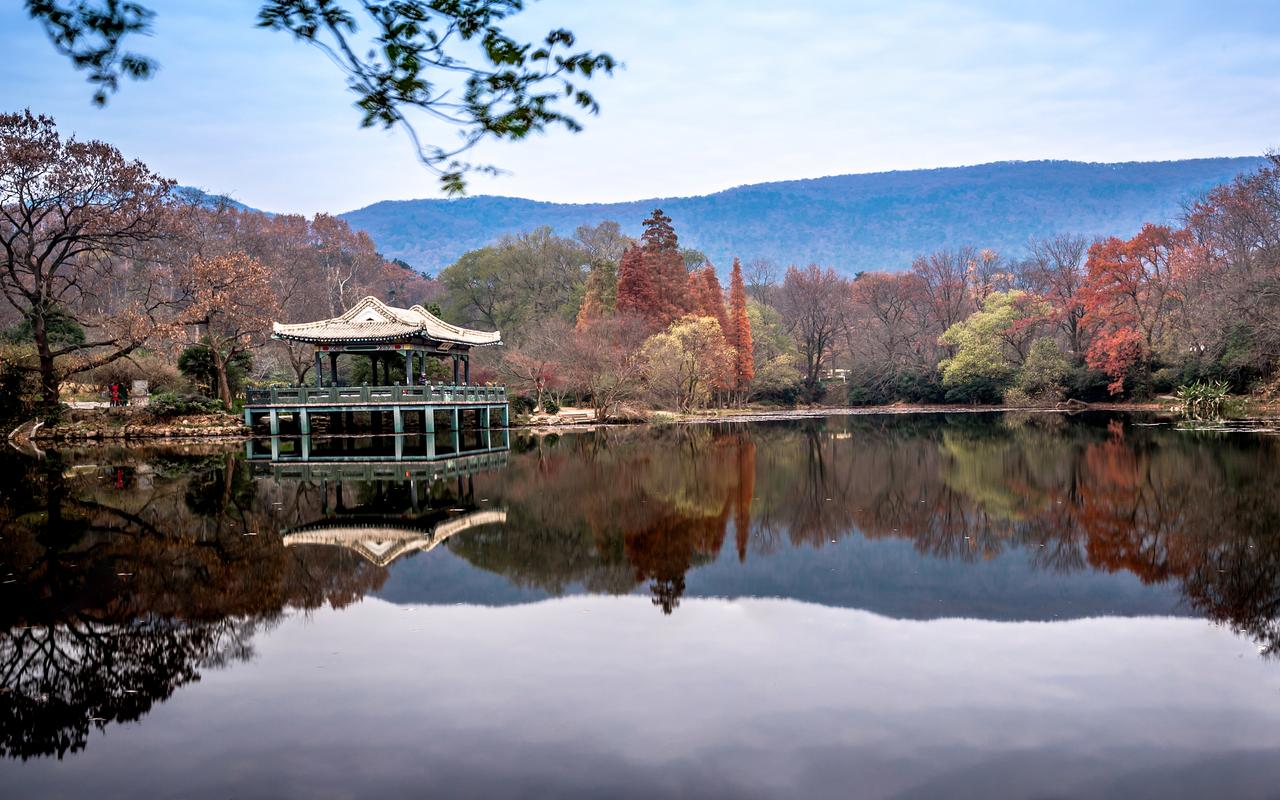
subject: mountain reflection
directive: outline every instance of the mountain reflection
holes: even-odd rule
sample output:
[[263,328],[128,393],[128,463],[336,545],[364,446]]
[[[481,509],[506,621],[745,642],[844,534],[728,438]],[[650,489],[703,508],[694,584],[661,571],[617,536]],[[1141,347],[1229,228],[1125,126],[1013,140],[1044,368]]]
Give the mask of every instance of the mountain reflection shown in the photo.
[[[835,417],[794,423],[605,429],[563,436],[520,437],[506,450],[436,462],[401,463],[406,443],[384,444],[369,463],[345,444],[330,463],[321,445],[274,442],[274,458],[260,463],[237,448],[200,447],[70,452],[36,461],[9,454],[0,459],[0,710],[0,751],[11,757],[61,756],[84,748],[92,729],[138,719],[204,671],[253,656],[253,638],[292,611],[344,606],[382,589],[394,571],[449,557],[476,576],[498,576],[508,586],[551,594],[647,592],[665,615],[678,610],[692,571],[711,566],[742,571],[758,562],[785,571],[785,552],[814,552],[856,541],[909,543],[919,559],[967,565],[1014,558],[1028,575],[1133,574],[1145,584],[1175,586],[1188,609],[1253,637],[1269,655],[1280,649],[1280,493],[1275,490],[1280,438],[1251,434],[1200,434],[1102,416],[961,415]],[[293,463],[287,454],[304,452],[320,460]]]

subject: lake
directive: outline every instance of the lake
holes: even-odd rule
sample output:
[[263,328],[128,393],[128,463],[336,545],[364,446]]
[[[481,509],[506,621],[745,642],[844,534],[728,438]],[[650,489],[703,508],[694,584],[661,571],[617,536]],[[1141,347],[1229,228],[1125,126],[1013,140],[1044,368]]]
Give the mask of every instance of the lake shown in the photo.
[[1007,413],[842,416],[781,422],[618,428],[545,435],[470,432],[459,438],[279,439],[230,444],[50,451],[38,460],[9,451],[0,460],[0,794],[7,798],[774,797],[1276,797],[1280,767],[1280,435],[1252,430],[1188,430],[1149,415]]

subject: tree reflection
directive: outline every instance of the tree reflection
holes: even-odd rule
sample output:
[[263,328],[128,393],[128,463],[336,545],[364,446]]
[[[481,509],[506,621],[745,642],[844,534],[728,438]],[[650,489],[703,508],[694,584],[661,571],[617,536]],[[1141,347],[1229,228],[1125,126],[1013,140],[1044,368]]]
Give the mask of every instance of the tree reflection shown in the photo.
[[90,729],[138,719],[182,686],[198,679],[202,671],[250,657],[253,632],[278,620],[287,609],[346,604],[379,587],[386,574],[355,558],[328,551],[288,550],[270,532],[281,514],[274,502],[258,497],[237,459],[222,455],[79,469],[52,457],[39,464],[6,459],[0,510],[0,572],[0,731],[0,751],[11,757],[60,756],[85,748]]
[[388,573],[344,547],[284,546],[278,533],[328,522],[431,524],[445,513],[504,508],[506,522],[459,532],[440,546],[518,586],[548,591],[646,592],[663,614],[678,610],[695,570],[716,560],[753,562],[784,548],[826,548],[852,536],[909,542],[922,556],[964,563],[1023,558],[1030,569],[1064,573],[1097,570],[1131,573],[1147,583],[1174,583],[1193,610],[1255,638],[1267,654],[1280,650],[1280,494],[1275,491],[1280,438],[1228,433],[1206,440],[1171,428],[1085,417],[963,414],[853,417],[772,424],[605,429],[583,434],[518,440],[507,468],[420,487],[410,482],[278,481],[223,451],[130,454],[96,451],[91,467],[51,458],[39,463],[0,458],[0,750],[12,757],[62,755],[84,747],[91,729],[139,717],[205,671],[251,655],[254,634],[292,610],[344,605],[380,588]]
[[645,585],[666,614],[677,608],[691,570],[722,555],[729,521],[733,520],[732,553],[740,560],[767,555],[780,547],[823,547],[852,535],[905,540],[928,557],[971,562],[1006,556],[1023,557],[1032,569],[1064,573],[1093,569],[1130,572],[1147,582],[1176,582],[1193,609],[1256,637],[1269,651],[1277,648],[1276,618],[1280,601],[1280,547],[1272,533],[1280,528],[1280,498],[1272,481],[1280,462],[1280,442],[1274,438],[1224,434],[1212,440],[1190,438],[1186,432],[1128,421],[1035,414],[848,417],[751,427],[727,425],[655,430],[606,430],[549,443],[537,440],[484,490],[503,497],[513,516],[507,527],[449,543],[453,551],[520,584],[560,593],[577,584],[596,591],[628,592]]

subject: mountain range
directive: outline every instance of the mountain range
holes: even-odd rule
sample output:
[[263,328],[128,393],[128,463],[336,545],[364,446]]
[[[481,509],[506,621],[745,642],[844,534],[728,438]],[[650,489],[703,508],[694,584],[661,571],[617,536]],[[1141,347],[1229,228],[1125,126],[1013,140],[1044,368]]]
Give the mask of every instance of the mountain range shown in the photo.
[[670,215],[683,245],[701,250],[722,268],[736,255],[745,261],[763,257],[780,265],[818,263],[849,273],[861,270],[907,268],[914,256],[941,248],[969,245],[994,248],[1012,257],[1024,253],[1028,237],[1068,232],[1092,236],[1133,234],[1146,222],[1177,222],[1186,204],[1210,188],[1264,164],[1260,156],[1151,162],[1091,163],[1067,161],[999,162],[973,166],[846,175],[741,186],[704,196],[655,198],[619,203],[565,204],[496,196],[380,202],[342,215],[353,227],[367,231],[385,256],[399,258],[428,273],[437,272],[468,250],[487,245],[501,236],[546,225],[567,236],[578,226],[616,219],[628,234],[639,236],[642,220],[656,207]]

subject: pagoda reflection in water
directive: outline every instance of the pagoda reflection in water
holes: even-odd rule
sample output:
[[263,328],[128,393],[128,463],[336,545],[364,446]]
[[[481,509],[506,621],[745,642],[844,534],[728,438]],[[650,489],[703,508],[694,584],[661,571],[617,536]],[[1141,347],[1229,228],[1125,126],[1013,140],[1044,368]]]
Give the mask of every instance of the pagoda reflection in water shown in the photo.
[[432,550],[452,536],[478,527],[505,523],[506,510],[483,507],[476,499],[472,477],[477,473],[506,467],[509,441],[507,429],[482,429],[441,434],[317,438],[302,436],[249,440],[245,454],[258,473],[269,473],[275,480],[319,483],[323,500],[320,518],[282,531],[284,547],[321,546],[345,548],[381,568],[406,555]]

